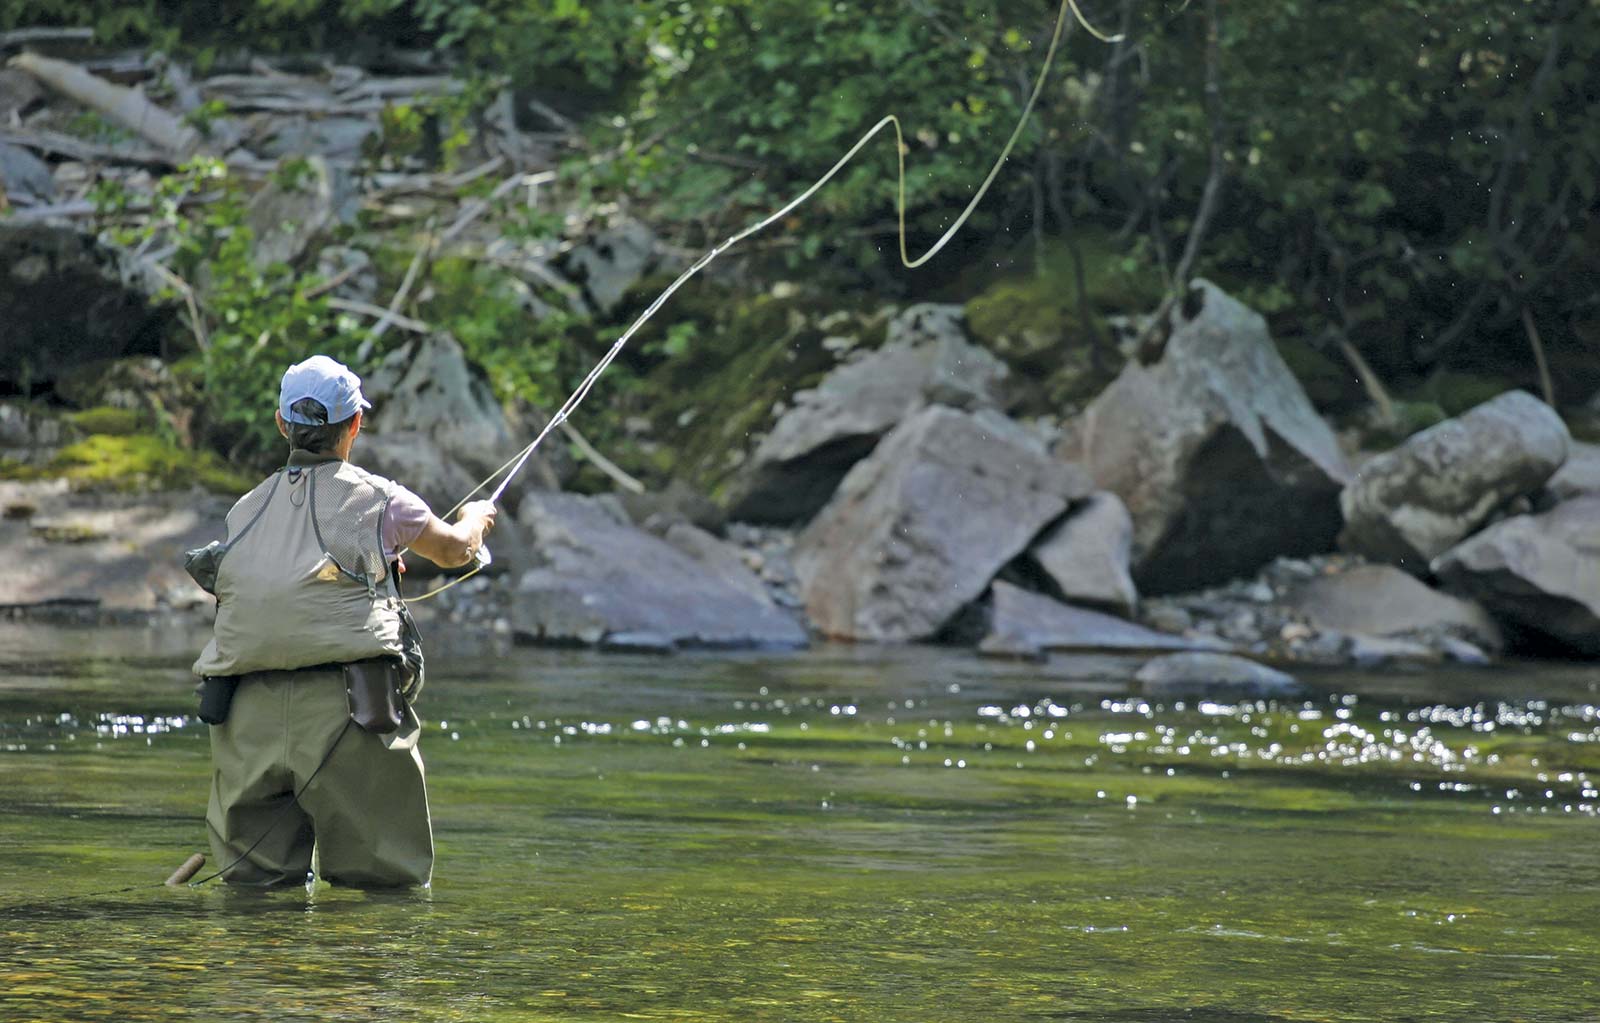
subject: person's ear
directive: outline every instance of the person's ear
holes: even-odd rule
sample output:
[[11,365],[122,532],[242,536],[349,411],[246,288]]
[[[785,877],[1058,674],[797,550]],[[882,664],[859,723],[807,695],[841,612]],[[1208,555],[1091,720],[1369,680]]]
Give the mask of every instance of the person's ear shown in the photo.
[[281,411],[275,410],[274,414],[277,427],[281,436],[288,440],[287,425],[281,414]]
[[353,421],[351,429],[351,433],[352,437],[359,433],[364,420],[364,413],[358,410],[353,417]]

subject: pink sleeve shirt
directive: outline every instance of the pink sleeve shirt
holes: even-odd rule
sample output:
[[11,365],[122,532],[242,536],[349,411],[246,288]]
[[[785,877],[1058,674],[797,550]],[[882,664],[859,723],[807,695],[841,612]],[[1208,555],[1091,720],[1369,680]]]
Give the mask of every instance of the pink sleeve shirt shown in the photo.
[[412,491],[402,486],[396,485],[383,519],[381,533],[384,558],[392,562],[420,536],[432,514],[426,502]]

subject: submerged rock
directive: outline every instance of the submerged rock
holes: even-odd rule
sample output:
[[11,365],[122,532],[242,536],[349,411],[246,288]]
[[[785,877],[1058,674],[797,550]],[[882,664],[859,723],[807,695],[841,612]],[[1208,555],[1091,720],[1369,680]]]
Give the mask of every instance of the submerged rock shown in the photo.
[[1287,699],[1299,697],[1305,690],[1293,676],[1241,657],[1227,654],[1201,652],[1174,654],[1156,658],[1140,668],[1135,677],[1141,685],[1145,696],[1151,698],[1218,698]]
[[1495,652],[1504,645],[1500,628],[1480,605],[1436,591],[1403,571],[1386,565],[1360,565],[1336,574],[1317,576],[1292,588],[1285,604],[1315,628],[1378,637],[1400,637],[1421,634],[1439,637],[1450,634]]
[[1158,632],[1100,612],[1074,607],[1023,589],[999,579],[992,585],[988,632],[979,644],[980,652],[994,656],[1037,657],[1049,651],[1112,651],[1215,650],[1227,648],[1214,640],[1194,640]]
[[1524,391],[1511,391],[1414,436],[1395,449],[1366,462],[1340,498],[1346,526],[1340,537],[1341,546],[1373,559],[1392,563],[1420,576],[1427,572],[1429,562],[1482,526],[1494,512],[1512,498],[1534,492],[1555,474],[1567,457],[1570,436],[1557,412]]
[[966,341],[958,306],[918,305],[906,310],[890,322],[886,345],[834,369],[814,389],[798,392],[729,488],[730,516],[754,522],[792,522],[807,519],[825,504],[850,467],[872,450],[880,438],[912,412],[935,403],[971,410],[998,406],[1008,370],[996,357]]
[[1128,570],[1134,526],[1124,503],[1114,494],[1100,491],[1073,508],[1062,522],[1048,530],[1027,553],[1068,602],[1110,609],[1129,618],[1137,611],[1137,590]]
[[994,412],[967,413],[937,406],[919,411],[890,433],[872,454],[849,472],[832,501],[799,537],[793,558],[810,619],[819,630],[834,637],[874,641],[905,641],[930,638],[963,607],[980,596],[999,569],[1019,554],[1042,528],[1092,489],[1083,471],[1052,458],[1026,429]]
[[767,598],[758,581],[745,577],[728,557],[707,553],[704,534],[694,539],[695,556],[632,525],[614,500],[562,494],[529,494],[516,520],[530,536],[530,565],[516,583],[510,616],[511,628],[519,640],[540,643],[598,645],[635,649],[662,649],[682,647],[801,647],[809,641],[802,625]]
[[1197,280],[1184,306],[1173,313],[1173,330],[1160,360],[1149,367],[1132,361],[1086,410],[1072,431],[1073,444],[1099,486],[1122,497],[1134,521],[1133,576],[1141,592],[1161,594],[1180,592],[1246,575],[1276,556],[1309,554],[1331,549],[1340,524],[1337,496],[1349,473],[1332,431],[1316,412],[1273,345],[1263,318],[1208,282]]
[[1497,523],[1434,560],[1432,570],[1449,586],[1471,595],[1533,643],[1591,655],[1600,655],[1600,497],[1587,497],[1563,503],[1545,514],[1515,516]]

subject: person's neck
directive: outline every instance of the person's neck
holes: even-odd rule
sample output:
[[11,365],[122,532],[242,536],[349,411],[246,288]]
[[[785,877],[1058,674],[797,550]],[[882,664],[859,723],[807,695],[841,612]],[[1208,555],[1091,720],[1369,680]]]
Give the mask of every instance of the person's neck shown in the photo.
[[326,452],[315,452],[303,449],[295,449],[290,452],[287,464],[290,467],[306,466],[335,461],[347,461],[347,450],[343,455],[338,450]]

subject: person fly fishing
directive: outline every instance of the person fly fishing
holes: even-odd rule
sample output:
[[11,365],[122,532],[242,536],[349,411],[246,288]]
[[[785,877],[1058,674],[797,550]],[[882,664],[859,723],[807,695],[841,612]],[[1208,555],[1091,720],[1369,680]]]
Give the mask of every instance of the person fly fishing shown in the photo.
[[282,379],[275,421],[291,447],[287,463],[239,500],[226,517],[227,538],[187,554],[187,569],[217,600],[214,634],[192,667],[200,679],[201,717],[210,724],[213,774],[206,822],[212,854],[229,882],[259,885],[303,882],[310,873],[334,883],[376,887],[430,884],[434,854],[417,718],[410,706],[424,682],[420,640],[399,588],[402,552],[410,551],[442,567],[459,567],[477,559],[496,516],[491,500],[466,504],[453,524],[443,521],[412,491],[349,462],[368,403],[355,372],[320,354],[290,367]]

